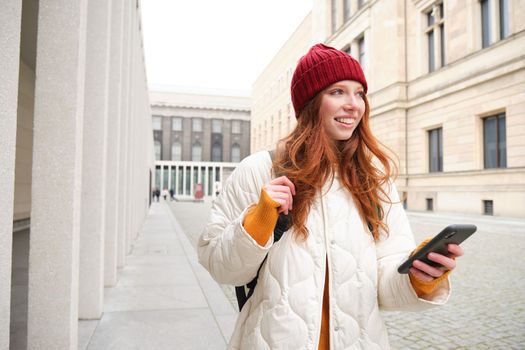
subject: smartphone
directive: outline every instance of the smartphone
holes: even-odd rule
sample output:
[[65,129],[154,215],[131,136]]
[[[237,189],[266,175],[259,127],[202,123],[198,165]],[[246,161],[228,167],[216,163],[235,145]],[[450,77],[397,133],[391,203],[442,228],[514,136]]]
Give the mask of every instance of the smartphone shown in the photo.
[[446,227],[430,241],[412,256],[399,266],[398,272],[404,274],[408,273],[414,260],[419,260],[437,268],[441,265],[428,259],[427,256],[430,252],[435,252],[446,256],[448,254],[447,244],[460,244],[474,233],[477,229],[476,225],[466,224],[454,224]]

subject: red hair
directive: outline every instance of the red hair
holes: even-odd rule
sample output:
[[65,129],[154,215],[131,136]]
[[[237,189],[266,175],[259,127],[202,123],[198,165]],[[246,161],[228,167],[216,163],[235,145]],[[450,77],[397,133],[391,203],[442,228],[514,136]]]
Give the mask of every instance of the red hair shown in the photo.
[[296,190],[293,207],[292,218],[292,225],[300,238],[306,239],[309,233],[306,227],[306,220],[316,195],[327,181],[333,181],[335,171],[339,174],[343,186],[351,193],[362,220],[367,224],[375,240],[379,240],[380,230],[388,235],[388,228],[382,220],[384,216],[383,203],[392,203],[386,191],[389,185],[389,180],[397,171],[393,160],[383,149],[388,149],[373,136],[369,124],[370,107],[365,95],[365,113],[349,140],[333,142],[325,132],[319,113],[323,93],[318,93],[310,102],[305,105],[298,118],[298,124],[290,134],[279,142],[276,158],[273,165],[276,172],[285,175],[294,183]]

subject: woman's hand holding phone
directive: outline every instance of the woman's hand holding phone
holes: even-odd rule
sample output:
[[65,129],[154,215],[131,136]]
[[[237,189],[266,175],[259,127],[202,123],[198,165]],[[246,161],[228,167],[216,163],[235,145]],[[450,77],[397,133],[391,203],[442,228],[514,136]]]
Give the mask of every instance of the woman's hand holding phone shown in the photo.
[[429,282],[442,276],[447,271],[452,271],[456,266],[456,258],[462,256],[464,252],[463,248],[456,244],[448,244],[447,248],[449,253],[447,256],[434,252],[432,252],[427,255],[428,259],[440,265],[439,267],[434,267],[416,259],[409,270],[410,274],[422,282]]

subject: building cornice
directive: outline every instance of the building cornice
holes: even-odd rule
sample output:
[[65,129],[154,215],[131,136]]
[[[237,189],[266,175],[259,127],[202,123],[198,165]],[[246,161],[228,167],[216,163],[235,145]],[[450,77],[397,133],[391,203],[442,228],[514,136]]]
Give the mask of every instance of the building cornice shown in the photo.
[[181,108],[190,109],[205,110],[224,111],[228,111],[243,112],[250,113],[250,109],[248,108],[225,107],[213,106],[199,106],[187,104],[176,104],[165,102],[151,102],[151,107],[172,108]]

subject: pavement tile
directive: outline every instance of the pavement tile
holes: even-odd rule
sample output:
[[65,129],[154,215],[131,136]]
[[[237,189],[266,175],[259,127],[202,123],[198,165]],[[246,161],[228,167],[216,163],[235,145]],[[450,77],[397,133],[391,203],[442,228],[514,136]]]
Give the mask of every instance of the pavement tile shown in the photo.
[[89,344],[89,342],[100,320],[80,320],[78,326],[78,350],[86,350]]
[[208,305],[200,287],[196,284],[192,286],[185,285],[155,286],[118,286],[105,290],[105,304],[104,308],[105,312],[147,310],[166,310],[179,309],[206,308]]
[[175,349],[194,350],[223,350],[226,346],[225,340],[219,330],[210,311],[206,308],[200,309],[189,309],[167,310],[125,312],[105,313],[91,339],[87,350],[171,350]]
[[151,285],[155,286],[182,285],[196,285],[196,278],[187,262],[179,264],[155,265],[126,265],[121,272],[116,286],[144,286]]

